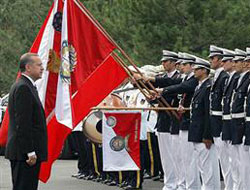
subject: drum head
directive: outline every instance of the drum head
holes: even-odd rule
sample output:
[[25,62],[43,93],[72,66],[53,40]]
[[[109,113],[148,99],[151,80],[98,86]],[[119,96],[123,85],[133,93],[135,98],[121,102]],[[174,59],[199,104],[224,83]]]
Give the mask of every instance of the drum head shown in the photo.
[[97,129],[97,125],[100,121],[101,123],[101,119],[95,115],[99,115],[96,111],[94,112],[92,112],[84,119],[83,124],[83,132],[86,137],[92,141],[96,143],[102,143],[102,135]]

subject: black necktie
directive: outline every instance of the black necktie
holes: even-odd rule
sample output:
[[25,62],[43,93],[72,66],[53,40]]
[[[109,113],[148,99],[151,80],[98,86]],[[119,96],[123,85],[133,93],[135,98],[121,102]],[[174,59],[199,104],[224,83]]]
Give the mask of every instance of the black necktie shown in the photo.
[[33,85],[34,91],[38,98],[39,98],[37,87],[34,85],[34,87]]

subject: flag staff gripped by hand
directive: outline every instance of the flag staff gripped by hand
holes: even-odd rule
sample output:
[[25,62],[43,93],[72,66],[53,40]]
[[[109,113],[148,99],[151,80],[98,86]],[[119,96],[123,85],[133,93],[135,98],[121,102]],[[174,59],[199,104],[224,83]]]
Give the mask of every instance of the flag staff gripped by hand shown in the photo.
[[[120,63],[124,68],[130,77],[131,79],[132,77],[133,81],[135,84],[140,90],[147,99],[150,99],[150,96],[153,96],[152,91],[144,84],[142,80],[139,80],[138,81],[134,78],[133,73],[123,61],[119,56],[113,53],[114,57],[118,63]],[[163,109],[158,109],[158,110],[162,110],[166,111],[168,115],[172,115],[168,112],[171,111],[174,116],[178,119],[180,119],[180,118],[176,112],[177,109],[170,109],[172,108],[162,96],[160,96],[160,101],[158,98],[157,100],[160,106],[162,106]],[[142,74],[136,66],[137,65],[133,65],[137,70],[140,75],[143,76]],[[149,95],[146,95],[143,88],[139,85],[142,85],[147,91]],[[149,84],[151,84],[154,92],[158,93],[152,84],[148,81]],[[164,109],[165,108],[171,108],[169,109]],[[139,81],[139,83],[137,82]],[[165,103],[165,107],[164,105]]]

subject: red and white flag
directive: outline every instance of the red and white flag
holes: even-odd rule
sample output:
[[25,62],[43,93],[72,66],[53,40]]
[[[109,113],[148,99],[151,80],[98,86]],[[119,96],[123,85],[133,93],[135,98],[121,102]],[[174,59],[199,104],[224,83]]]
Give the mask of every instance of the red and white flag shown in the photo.
[[[30,52],[38,53],[42,60],[45,71],[42,78],[37,83],[40,98],[45,110],[47,120],[48,138],[48,161],[42,164],[39,179],[45,183],[50,177],[51,167],[53,163],[59,156],[66,137],[72,130],[90,111],[91,107],[98,105],[102,100],[126,78],[128,77],[125,71],[115,60],[112,56],[112,53],[116,48],[113,42],[108,38],[100,27],[90,16],[83,5],[77,0],[55,0],[44,23],[39,32],[31,48]],[[5,132],[8,125],[4,124]]]
[[103,171],[115,171],[140,170],[140,138],[141,116],[141,112],[137,111],[105,111],[103,117],[103,128],[102,133],[103,133],[102,137],[103,147]]
[[58,78],[57,91],[56,100],[55,113],[57,121],[62,124],[72,129],[73,129],[72,117],[71,98],[72,94],[71,93],[71,74],[74,70],[74,68],[77,64],[76,55],[72,55],[77,52],[72,53],[71,46],[68,42],[68,27],[67,4],[68,0],[65,0],[64,5],[62,19],[61,45],[61,62],[59,74]]

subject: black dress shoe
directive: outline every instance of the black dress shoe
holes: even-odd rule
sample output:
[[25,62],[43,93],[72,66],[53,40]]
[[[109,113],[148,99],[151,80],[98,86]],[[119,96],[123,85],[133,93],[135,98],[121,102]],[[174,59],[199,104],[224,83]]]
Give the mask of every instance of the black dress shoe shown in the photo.
[[164,175],[160,175],[160,180],[158,181],[163,182],[164,182]]
[[75,178],[79,179],[82,179],[87,175],[83,173],[83,174],[80,175]]
[[97,177],[96,175],[92,175],[94,176],[89,180],[96,181]]
[[159,179],[160,182],[164,182],[164,179],[162,178]]
[[100,176],[97,176],[91,180],[95,182],[100,182],[101,181],[101,177]]
[[116,186],[117,184],[113,179],[111,182],[107,183],[105,183],[109,186]]
[[128,186],[123,189],[126,190],[141,190],[142,188],[143,187],[137,188],[130,185],[128,185]]
[[79,175],[83,174],[79,172],[75,174],[71,174],[73,175],[70,177],[75,177],[76,179]]
[[112,180],[111,179],[107,179],[102,182],[105,184],[110,183]]
[[127,187],[129,185],[127,181],[123,181],[120,186],[122,188]]
[[149,174],[145,173],[143,177],[143,179],[151,179],[151,176]]
[[92,180],[96,177],[92,174],[90,175],[89,175],[84,179],[88,180]]
[[151,180],[155,181],[159,181],[160,180],[160,176],[156,176],[151,178],[153,179]]

